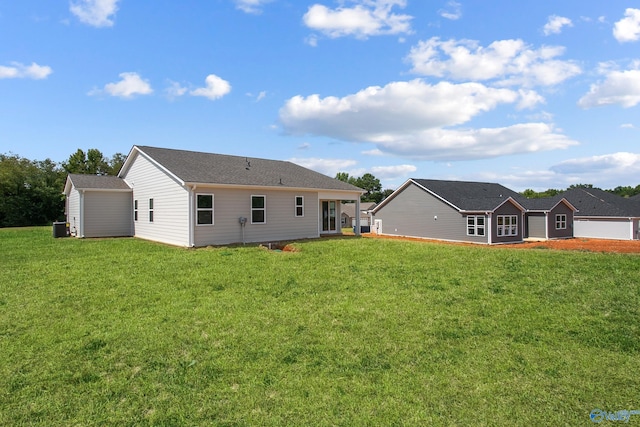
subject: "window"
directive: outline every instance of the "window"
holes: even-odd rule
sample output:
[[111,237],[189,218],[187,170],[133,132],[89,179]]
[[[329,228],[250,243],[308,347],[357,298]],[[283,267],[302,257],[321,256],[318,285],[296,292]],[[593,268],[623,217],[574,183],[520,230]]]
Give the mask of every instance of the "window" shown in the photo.
[[566,229],[566,225],[567,219],[566,214],[557,214],[555,218],[555,228],[558,229]]
[[517,223],[517,215],[502,215],[497,217],[497,236],[514,236],[518,234]]
[[154,200],[155,199],[151,198],[149,200],[149,222],[153,222],[154,220]]
[[473,235],[481,236],[485,236],[485,216],[467,216],[467,235],[475,236]]
[[138,200],[134,200],[134,221],[138,221]]
[[296,196],[295,199],[295,216],[298,217],[303,217],[304,215],[304,200],[303,196]]
[[251,220],[252,224],[259,223],[266,223],[266,196],[251,196]]
[[197,225],[213,225],[213,207],[214,207],[212,194],[196,194],[197,203],[196,208]]

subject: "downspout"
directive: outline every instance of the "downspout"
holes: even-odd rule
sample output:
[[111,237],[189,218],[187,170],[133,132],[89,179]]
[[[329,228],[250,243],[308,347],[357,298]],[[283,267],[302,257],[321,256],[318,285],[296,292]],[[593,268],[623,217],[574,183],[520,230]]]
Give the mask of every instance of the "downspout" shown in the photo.
[[361,233],[361,227],[360,222],[361,224],[360,217],[361,213],[360,212],[360,198],[359,196],[356,200],[355,212],[356,216],[356,222],[355,235],[360,237]]
[[489,245],[493,244],[492,237],[492,212],[486,212],[486,213],[488,217],[487,223],[488,227],[488,243]]
[[[548,240],[549,240],[549,230],[551,226],[551,222],[550,211],[546,212],[545,213],[546,220],[545,235],[545,239]],[[554,220],[554,224],[555,226],[555,222]]]
[[84,203],[85,189],[81,190],[80,189],[79,206],[79,234],[81,238],[84,238],[84,214],[85,216],[84,209]]
[[187,185],[189,205],[188,215],[189,221],[188,229],[189,234],[188,241],[188,246],[191,247],[195,246],[195,242],[194,217],[195,219],[194,210],[194,193],[196,188],[196,184],[191,187]]

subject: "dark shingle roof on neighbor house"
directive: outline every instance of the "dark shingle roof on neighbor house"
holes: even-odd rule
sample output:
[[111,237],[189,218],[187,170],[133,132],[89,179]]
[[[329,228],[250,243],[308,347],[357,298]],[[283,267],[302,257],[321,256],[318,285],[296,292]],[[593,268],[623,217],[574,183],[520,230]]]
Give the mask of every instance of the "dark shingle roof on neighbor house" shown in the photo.
[[555,207],[559,203],[564,199],[570,204],[571,204],[562,194],[558,194],[552,197],[536,198],[526,198],[520,194],[518,201],[529,211],[548,211]]
[[69,178],[76,189],[95,190],[132,190],[121,178],[115,176],[83,174],[69,174]]
[[491,211],[497,208],[510,197],[520,204],[523,197],[514,191],[496,183],[456,181],[421,179],[411,179],[417,184],[429,190],[456,207],[462,211]]
[[271,160],[257,158],[227,155],[143,146],[136,146],[136,148],[150,157],[185,183],[204,184],[211,184],[295,188],[300,188],[365,192],[362,189],[287,161]]
[[578,209],[576,216],[609,217],[640,217],[640,202],[630,199],[624,198],[612,193],[596,188],[571,188],[560,195],[565,198]]

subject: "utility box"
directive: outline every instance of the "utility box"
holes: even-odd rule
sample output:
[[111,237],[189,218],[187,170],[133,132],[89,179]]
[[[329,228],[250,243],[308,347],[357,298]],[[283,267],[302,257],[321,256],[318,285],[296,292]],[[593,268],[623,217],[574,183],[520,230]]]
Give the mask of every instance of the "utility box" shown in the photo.
[[68,232],[69,228],[67,223],[65,222],[54,222],[53,225],[53,237],[55,238],[59,238],[66,237],[70,234]]

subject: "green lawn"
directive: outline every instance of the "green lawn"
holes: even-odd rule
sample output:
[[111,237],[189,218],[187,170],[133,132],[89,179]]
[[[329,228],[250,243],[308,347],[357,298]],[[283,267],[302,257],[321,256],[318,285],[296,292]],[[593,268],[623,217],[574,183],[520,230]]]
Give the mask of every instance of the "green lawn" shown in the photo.
[[[640,409],[640,256],[631,255],[476,247],[347,237],[295,243],[298,253],[269,251],[253,246],[225,248],[181,249],[133,239],[80,240],[51,238],[51,228],[0,229],[0,425],[224,425],[228,426],[333,425],[592,425],[588,415],[595,408],[611,411]],[[634,415],[629,424],[640,424],[640,415]]]

